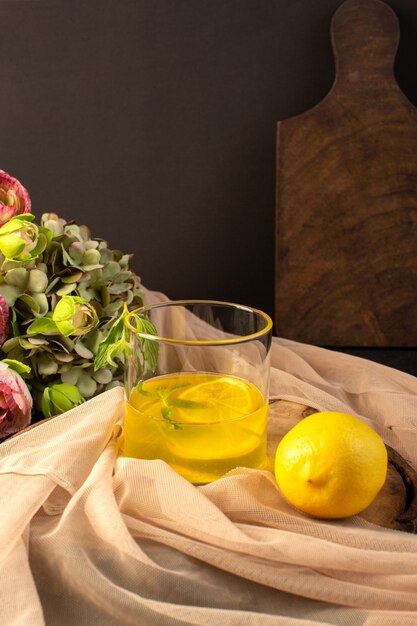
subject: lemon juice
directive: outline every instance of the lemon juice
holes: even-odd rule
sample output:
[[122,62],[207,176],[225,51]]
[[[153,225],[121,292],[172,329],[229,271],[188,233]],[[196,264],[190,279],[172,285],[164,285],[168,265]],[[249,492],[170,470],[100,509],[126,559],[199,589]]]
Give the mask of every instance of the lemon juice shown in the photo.
[[205,483],[215,480],[228,471],[238,466],[257,468],[263,467],[266,455],[267,406],[260,391],[250,382],[234,376],[199,372],[187,372],[159,376],[138,384],[132,392],[126,406],[121,452],[125,455],[146,459],[162,459],[183,476],[194,483]]

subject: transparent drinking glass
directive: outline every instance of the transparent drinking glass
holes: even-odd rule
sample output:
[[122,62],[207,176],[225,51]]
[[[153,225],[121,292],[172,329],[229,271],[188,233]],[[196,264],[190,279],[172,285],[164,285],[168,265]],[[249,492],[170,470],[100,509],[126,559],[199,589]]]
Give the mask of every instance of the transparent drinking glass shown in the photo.
[[[267,422],[272,320],[263,312],[250,307],[226,302],[194,300],[164,302],[143,307],[129,314],[126,322],[130,335],[130,355],[125,377],[126,407],[120,450],[122,455],[144,459],[162,459],[186,479],[196,484],[208,483],[237,467],[264,468],[266,463]],[[143,323],[144,319],[154,325],[157,334],[151,334],[148,323]]]

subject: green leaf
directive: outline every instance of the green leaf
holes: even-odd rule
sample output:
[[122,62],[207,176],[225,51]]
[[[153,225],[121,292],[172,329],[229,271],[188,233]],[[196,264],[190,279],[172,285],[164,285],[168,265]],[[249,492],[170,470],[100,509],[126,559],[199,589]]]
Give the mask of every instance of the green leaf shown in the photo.
[[123,293],[127,291],[129,289],[129,285],[126,283],[121,282],[123,283],[116,283],[111,284],[108,288],[110,294],[114,295],[118,295]]
[[41,316],[45,316],[48,311],[49,306],[47,298],[44,293],[33,293],[32,295],[32,299],[36,306],[38,310],[38,314]]
[[37,371],[40,376],[48,376],[57,373],[59,365],[57,361],[51,356],[45,352],[40,354],[40,356],[37,362]]
[[191,386],[190,385],[189,383],[182,384],[175,385],[172,387],[158,387],[158,393],[160,393],[162,398],[162,395],[165,399],[175,391],[182,388],[187,387]]
[[[158,342],[138,336],[141,346],[144,358],[144,360],[148,370],[155,372],[157,365],[159,350]],[[157,336],[157,329],[144,314],[134,314],[133,316],[136,322],[136,327],[137,331],[145,334]]]
[[12,308],[12,318],[11,323],[13,332],[13,336],[16,337],[20,335],[20,329],[16,312],[14,308]]
[[83,275],[83,271],[79,271],[71,274],[70,275],[61,277],[62,284],[63,283],[77,283]]
[[102,271],[102,275],[103,279],[107,281],[110,280],[120,272],[121,268],[120,266],[117,262],[113,261],[109,261],[104,266]]
[[18,219],[18,220],[31,222],[34,221],[36,216],[33,214],[27,213],[14,216],[13,220],[14,219]]
[[166,406],[162,406],[161,409],[161,413],[164,418],[165,419],[171,421],[170,414],[170,408]]
[[36,320],[29,326],[27,330],[27,334],[35,334],[37,333],[42,334],[51,332],[55,332],[55,333],[59,332],[56,324],[51,318],[47,317],[43,317]]
[[15,304],[16,309],[21,309],[21,305],[23,305],[23,308],[30,312],[34,315],[38,314],[40,311],[40,307],[34,297],[26,293],[25,293],[20,296]]
[[20,337],[16,336],[5,341],[1,347],[1,350],[6,353],[6,354],[20,345],[19,342],[19,338]]
[[99,346],[97,352],[94,362],[94,371],[97,371],[105,367],[109,364],[107,357],[107,353],[108,347],[102,342]]
[[9,307],[13,307],[16,301],[21,295],[21,289],[17,287],[11,285],[1,284],[0,287],[0,295],[2,295]]
[[28,338],[28,343],[33,346],[49,346],[49,341],[46,339],[35,335]]
[[97,384],[95,380],[91,376],[84,372],[81,372],[80,376],[77,382],[77,386],[78,388],[85,398],[89,398],[93,396],[97,389]]
[[167,401],[170,408],[171,407],[183,408],[192,409],[202,409],[207,407],[207,405],[203,403],[195,401],[182,399],[170,399]]
[[73,367],[73,368],[61,374],[61,381],[66,384],[76,385],[77,384],[80,373],[80,369],[76,367]]
[[59,350],[62,350],[68,353],[71,353],[74,349],[74,341],[69,338],[70,337],[65,337],[61,335],[54,335],[47,339],[51,344],[55,344],[58,346]]
[[143,389],[143,381],[140,381],[137,386],[137,389],[138,393],[146,397],[153,398],[158,398],[158,396],[154,394]]
[[109,364],[113,365],[115,364],[107,359],[109,354],[111,359],[111,346],[117,342],[123,337],[124,329],[124,315],[122,314],[113,324],[110,328],[105,338],[100,342],[94,364],[94,370],[96,371],[104,367]]
[[54,413],[54,409],[51,401],[49,395],[50,395],[50,391],[48,387],[44,389],[44,390],[41,401],[41,410],[45,418],[51,417]]
[[61,280],[60,277],[56,277],[52,279],[47,288],[45,291],[45,294],[48,294],[59,281]]
[[25,335],[23,336],[18,337],[18,340],[21,347],[27,350],[34,350],[34,345],[27,339]]
[[63,296],[67,295],[71,293],[77,288],[77,284],[75,283],[72,283],[68,284],[64,284],[60,289],[55,292],[59,296]]
[[107,352],[107,360],[110,365],[117,367],[117,363],[113,361],[116,357],[126,353],[128,346],[125,340],[122,338],[117,342],[108,347]]
[[93,378],[95,379],[97,383],[102,384],[108,384],[112,381],[113,377],[111,370],[108,368],[101,368],[103,369],[99,370],[93,374]]
[[4,277],[5,283],[9,285],[12,285],[18,288],[23,292],[27,286],[29,278],[29,273],[27,269],[22,267],[14,268],[7,271]]
[[6,363],[9,367],[9,368],[13,370],[19,374],[26,373],[30,373],[31,369],[29,366],[19,361],[12,359],[3,359],[2,362]]
[[[26,270],[23,270],[27,276],[23,277],[22,275],[22,281],[25,277],[27,281],[27,289],[34,293],[43,294],[47,288],[48,282],[47,274],[40,270],[36,269],[31,269],[27,275]],[[19,272],[19,268],[11,271],[15,272]]]
[[197,409],[206,408],[206,404],[190,400],[169,397],[174,391],[189,386],[189,384],[183,384],[175,385],[172,387],[158,387],[155,394],[143,389],[143,381],[140,381],[136,387],[139,394],[143,395],[143,396],[160,400],[161,404],[160,409],[161,414],[165,421],[167,421],[170,428],[179,429],[183,427],[171,418],[171,413],[174,408]]
[[179,424],[173,421],[170,414],[172,409],[168,406],[162,406],[160,410],[163,417],[166,421],[169,428],[177,430],[181,430],[183,427]]
[[[106,337],[99,345],[94,365],[95,371],[108,365],[117,366],[117,363],[113,360],[118,356],[124,355],[127,359],[130,352],[130,347],[128,339],[128,331],[125,325],[125,320],[130,314],[126,308],[110,328]],[[156,370],[159,347],[156,342],[138,336],[144,359],[145,372],[147,370],[154,372]],[[139,332],[156,335],[157,331],[151,322],[144,315],[135,314],[136,327]]]
[[86,359],[88,360],[93,358],[94,354],[83,344],[79,341],[74,343],[74,347],[75,351],[81,358]]
[[64,264],[72,269],[76,268],[81,270],[82,268],[78,265],[76,263],[68,253],[63,245],[61,245],[63,262]]
[[53,237],[53,233],[49,228],[42,226],[38,226],[38,230],[41,235],[45,236],[46,240],[46,245],[48,245],[51,241]]

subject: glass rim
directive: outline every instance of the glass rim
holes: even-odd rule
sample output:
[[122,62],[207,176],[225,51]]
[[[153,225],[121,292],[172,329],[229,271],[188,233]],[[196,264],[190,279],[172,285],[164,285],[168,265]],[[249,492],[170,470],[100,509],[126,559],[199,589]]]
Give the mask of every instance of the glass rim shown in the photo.
[[[272,330],[273,322],[270,316],[261,310],[250,306],[231,302],[215,300],[190,299],[184,300],[173,300],[157,302],[139,307],[129,312],[125,319],[125,326],[136,335],[143,339],[178,345],[203,346],[230,345],[237,344],[253,340],[264,336]],[[185,306],[194,304],[203,304],[215,306],[225,306],[255,314],[263,318],[266,323],[265,328],[247,335],[241,335],[233,338],[221,339],[178,339],[145,333],[138,330],[129,322],[131,315],[146,313],[153,309],[174,306]]]

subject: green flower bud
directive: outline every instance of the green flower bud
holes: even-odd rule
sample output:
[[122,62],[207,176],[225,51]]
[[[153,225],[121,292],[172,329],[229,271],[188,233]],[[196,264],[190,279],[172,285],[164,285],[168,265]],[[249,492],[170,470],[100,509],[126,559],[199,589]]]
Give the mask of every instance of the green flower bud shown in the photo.
[[98,317],[96,311],[87,301],[80,297],[65,295],[57,303],[53,312],[52,319],[60,333],[65,336],[76,335],[83,335],[87,333],[98,324]]
[[37,258],[45,249],[52,238],[52,234],[50,230],[44,227],[32,223],[34,216],[30,214],[23,214],[15,217],[5,224],[0,229],[0,250],[6,259],[17,262],[25,262]]
[[71,409],[75,406],[84,402],[84,399],[75,385],[64,384],[56,384],[45,388],[43,394],[41,402],[41,409],[45,417],[50,417],[67,411]]

